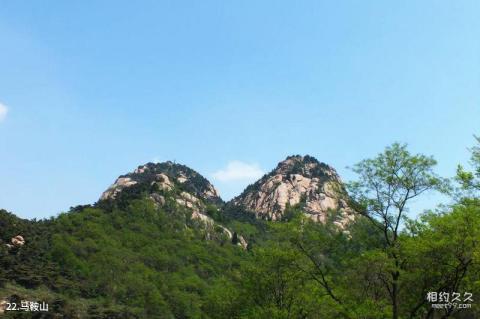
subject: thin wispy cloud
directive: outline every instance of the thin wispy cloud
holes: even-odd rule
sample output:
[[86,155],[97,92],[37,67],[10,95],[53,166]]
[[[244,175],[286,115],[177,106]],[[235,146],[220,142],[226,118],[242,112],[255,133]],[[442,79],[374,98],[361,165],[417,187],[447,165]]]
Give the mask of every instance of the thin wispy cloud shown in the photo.
[[0,104],[0,122],[1,122],[6,118],[8,111],[8,110],[7,106],[1,103]]
[[214,178],[222,182],[235,182],[239,181],[243,182],[248,181],[253,181],[259,178],[264,175],[264,171],[260,168],[258,164],[253,164],[247,163],[240,161],[235,160],[228,163],[226,167],[215,172],[212,175]]

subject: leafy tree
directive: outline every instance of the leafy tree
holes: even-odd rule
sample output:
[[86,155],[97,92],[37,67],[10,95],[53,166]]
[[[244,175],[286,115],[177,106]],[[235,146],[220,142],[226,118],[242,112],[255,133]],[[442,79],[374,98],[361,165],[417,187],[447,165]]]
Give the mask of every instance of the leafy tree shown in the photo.
[[437,189],[444,189],[445,183],[432,171],[437,162],[432,158],[419,154],[411,155],[406,146],[396,143],[386,148],[384,152],[371,159],[364,160],[354,166],[353,171],[358,174],[358,181],[351,183],[349,189],[356,209],[364,216],[371,220],[384,236],[385,250],[386,256],[392,263],[389,267],[389,279],[384,281],[384,285],[389,294],[393,319],[399,318],[399,281],[404,262],[400,254],[399,240],[400,227],[408,210],[408,205],[412,200],[427,191]]
[[247,292],[250,298],[250,306],[246,312],[247,318],[273,318],[277,319],[300,318],[315,318],[321,310],[317,301],[320,297],[312,287],[313,285],[312,279],[299,267],[302,257],[299,253],[287,245],[278,243],[270,243],[269,245],[255,250],[253,260],[243,268],[244,278],[243,287]]
[[474,136],[478,144],[470,149],[471,153],[471,160],[470,160],[473,170],[474,171],[468,171],[461,165],[458,166],[456,179],[460,184],[463,190],[467,192],[467,196],[478,196],[480,189],[480,137]]
[[[445,292],[451,295],[455,292],[468,292],[479,293],[480,267],[480,248],[478,238],[480,238],[480,208],[475,205],[457,205],[443,213],[436,214],[431,212],[424,215],[415,224],[413,228],[411,224],[402,239],[402,254],[406,260],[403,273],[403,292],[401,296],[404,302],[403,313],[410,318],[434,318],[435,312],[426,302],[425,298],[428,292]],[[478,309],[467,309],[447,308],[437,312],[441,314],[442,319],[459,313],[474,318],[480,314]]]

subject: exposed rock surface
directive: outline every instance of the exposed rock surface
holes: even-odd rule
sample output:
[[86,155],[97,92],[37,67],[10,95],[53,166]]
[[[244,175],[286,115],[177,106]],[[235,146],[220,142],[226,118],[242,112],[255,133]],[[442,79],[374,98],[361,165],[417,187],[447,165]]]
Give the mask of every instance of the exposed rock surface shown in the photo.
[[143,184],[144,185],[156,185],[161,190],[169,191],[173,189],[176,184],[181,185],[184,190],[190,194],[207,202],[216,204],[223,203],[217,191],[206,179],[197,172],[184,165],[174,163],[170,161],[162,163],[149,163],[139,167],[133,172],[121,176],[101,195],[100,200],[115,199],[122,191],[135,185]]
[[15,246],[23,246],[25,244],[25,240],[22,235],[18,235],[16,236],[11,239],[11,243]]
[[350,221],[354,219],[354,212],[348,205],[346,199],[347,195],[340,177],[334,169],[310,156],[298,156],[291,156],[279,163],[275,169],[255,183],[246,188],[242,194],[232,200],[233,205],[238,205],[254,213],[256,217],[271,220],[281,220],[287,207],[301,204],[308,217],[315,221],[325,222],[329,210],[340,210],[340,218],[335,222],[342,228]]
[[129,177],[119,177],[115,182],[115,183],[108,188],[101,196],[101,200],[112,199],[110,198],[114,199],[117,195],[120,192],[125,188],[137,184],[137,182],[133,180]]
[[226,236],[232,243],[241,247],[247,250],[248,244],[244,237],[232,231],[226,227],[222,225],[217,223],[210,217],[202,213],[198,212],[193,212],[191,218],[200,222],[201,222],[207,231],[207,239],[211,239],[213,233],[217,232],[222,234]]
[[19,235],[16,236],[11,238],[10,242],[12,243],[8,244],[5,244],[5,246],[9,249],[21,247],[25,245],[25,240],[23,236]]
[[0,314],[3,314],[5,312],[7,305],[8,300],[6,299],[1,299],[0,302]]

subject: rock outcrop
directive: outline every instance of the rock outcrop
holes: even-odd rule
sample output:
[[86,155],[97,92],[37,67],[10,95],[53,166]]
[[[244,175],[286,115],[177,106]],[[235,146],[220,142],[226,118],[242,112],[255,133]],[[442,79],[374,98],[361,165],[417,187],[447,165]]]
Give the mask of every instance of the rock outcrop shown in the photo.
[[137,184],[137,182],[133,180],[129,177],[119,177],[115,182],[115,183],[108,188],[102,195],[100,200],[114,199],[118,194],[120,192],[125,188]]
[[15,246],[20,247],[18,246],[23,246],[25,244],[25,240],[23,236],[19,235],[16,236],[12,238],[11,239],[11,243]]
[[168,191],[173,189],[176,185],[180,185],[187,192],[198,198],[202,199],[209,203],[217,204],[222,203],[217,191],[210,182],[197,172],[184,165],[174,163],[170,161],[162,163],[149,163],[139,167],[133,172],[121,176],[101,195],[100,200],[108,200],[117,198],[120,193],[136,185],[155,185],[161,190]]
[[8,300],[6,299],[1,299],[0,302],[0,314],[3,314],[5,311],[7,306]]
[[10,241],[12,243],[4,245],[9,249],[16,248],[18,248],[24,246],[26,242],[23,236],[19,235],[16,236],[12,237]]
[[339,176],[334,169],[310,156],[298,156],[291,156],[279,163],[275,169],[250,186],[239,196],[232,200],[233,205],[241,206],[246,210],[254,213],[256,217],[275,221],[282,219],[287,206],[301,205],[307,216],[316,222],[325,222],[329,211],[339,211],[340,217],[335,222],[342,228],[350,221],[354,219],[355,213],[347,204],[347,194]]

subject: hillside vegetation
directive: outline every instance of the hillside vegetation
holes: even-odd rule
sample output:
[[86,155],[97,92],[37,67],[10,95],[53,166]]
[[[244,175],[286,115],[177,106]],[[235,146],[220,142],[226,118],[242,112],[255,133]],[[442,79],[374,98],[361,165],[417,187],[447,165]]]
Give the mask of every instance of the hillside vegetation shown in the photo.
[[[128,187],[118,183],[120,191],[111,188],[107,196],[93,205],[79,206],[48,220],[23,220],[8,212],[0,209],[0,297],[8,301],[32,300],[49,302],[49,313],[5,312],[4,318],[338,318],[479,318],[480,312],[477,301],[480,296],[480,198],[480,149],[472,148],[472,171],[459,166],[456,182],[445,180],[434,173],[435,161],[430,157],[410,154],[404,145],[394,144],[375,157],[361,162],[354,167],[358,180],[342,187],[343,199],[356,216],[341,225],[337,221],[345,215],[341,209],[327,209],[322,222],[314,221],[305,210],[309,200],[321,200],[317,193],[308,193],[293,205],[287,202],[274,220],[259,218],[245,207],[221,201],[208,181],[189,168],[172,164],[148,165],[148,174],[141,171],[123,176],[131,179]],[[428,191],[440,191],[452,196],[452,205],[427,212],[411,220],[408,204]],[[434,309],[427,297],[432,292],[472,294],[471,309]],[[12,239],[20,234],[26,242],[13,244]],[[257,183],[246,190],[257,191],[263,187]],[[306,171],[295,163],[295,175]],[[306,166],[317,161],[307,157]]]

